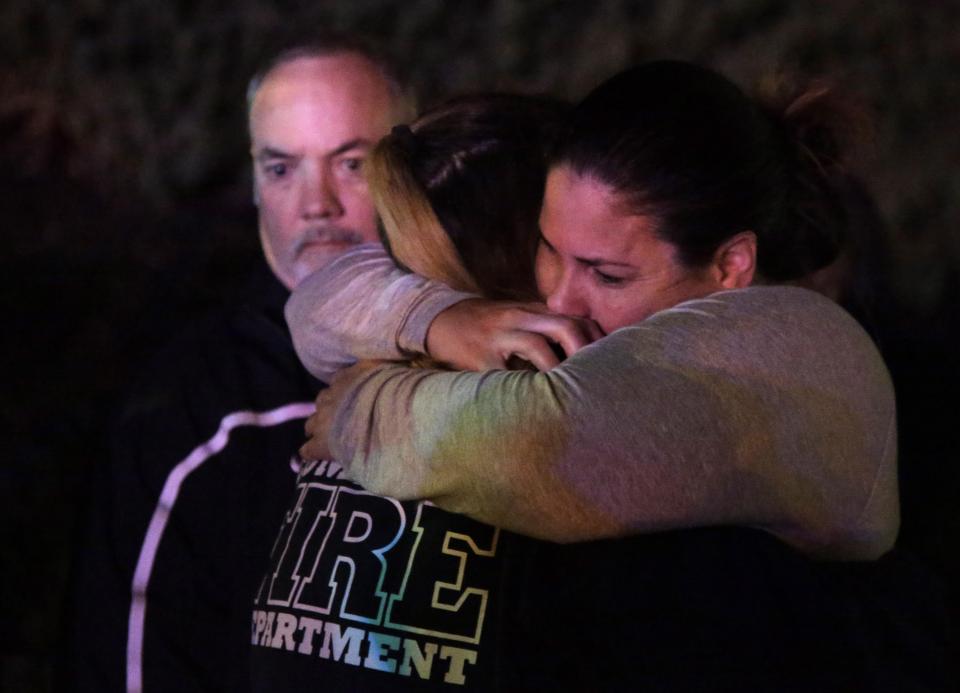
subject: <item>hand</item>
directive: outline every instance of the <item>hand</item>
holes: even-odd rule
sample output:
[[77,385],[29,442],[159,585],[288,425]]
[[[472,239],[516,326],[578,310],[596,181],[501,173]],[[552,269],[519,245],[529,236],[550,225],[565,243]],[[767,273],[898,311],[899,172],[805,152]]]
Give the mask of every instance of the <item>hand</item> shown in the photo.
[[558,344],[566,356],[570,356],[584,346],[603,336],[603,332],[594,321],[553,314],[542,304],[469,299],[453,305],[440,313],[429,326],[426,338],[427,353],[437,361],[460,370],[484,370],[505,368],[512,357],[517,357],[531,363],[543,372],[559,364],[560,360],[553,348]]
[[332,379],[328,387],[320,391],[316,399],[316,410],[305,422],[305,432],[308,440],[300,449],[300,456],[305,460],[333,459],[329,444],[330,433],[337,412],[344,399],[361,380],[386,362],[369,360],[359,362],[351,367],[340,370]]

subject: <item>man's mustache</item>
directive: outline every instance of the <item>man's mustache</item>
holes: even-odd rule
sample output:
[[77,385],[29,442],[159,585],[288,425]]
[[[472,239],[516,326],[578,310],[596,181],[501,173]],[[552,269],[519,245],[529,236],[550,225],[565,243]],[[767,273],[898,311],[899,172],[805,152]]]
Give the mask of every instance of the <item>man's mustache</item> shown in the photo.
[[337,243],[358,244],[363,243],[363,238],[361,234],[354,230],[337,226],[323,226],[319,227],[312,227],[306,230],[298,240],[294,248],[294,253],[299,254],[307,245],[318,243]]

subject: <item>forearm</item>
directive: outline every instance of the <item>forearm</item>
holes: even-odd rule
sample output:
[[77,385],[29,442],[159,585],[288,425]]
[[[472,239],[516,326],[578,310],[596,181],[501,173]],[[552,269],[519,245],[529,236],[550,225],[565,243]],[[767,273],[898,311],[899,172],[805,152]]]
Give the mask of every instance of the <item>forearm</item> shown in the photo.
[[[727,433],[718,424],[724,413],[709,388],[686,382],[685,404],[677,407],[674,396],[677,384],[669,372],[647,373],[647,393],[625,386],[621,370],[601,368],[588,355],[547,374],[499,371],[480,374],[435,372],[386,367],[370,374],[341,408],[334,426],[333,452],[344,464],[348,476],[370,490],[401,498],[428,498],[443,508],[528,535],[558,541],[572,541],[707,524],[760,524],[781,512],[769,502],[762,460],[750,469],[740,464],[736,432]],[[686,419],[691,428],[667,421],[674,415]],[[728,428],[737,425],[727,417]]]
[[312,374],[326,382],[338,370],[362,359],[401,360],[416,354],[424,354],[427,329],[434,317],[448,307],[471,296],[453,290],[441,284],[400,271],[380,246],[366,245],[346,253],[302,282],[292,294],[286,306],[285,313],[298,356]]
[[[375,371],[349,393],[337,413],[331,447],[351,478],[373,491],[403,498],[429,498],[443,508],[526,534],[563,542],[682,527],[727,524],[761,527],[810,552],[855,558],[875,556],[890,546],[896,530],[895,458],[883,438],[893,422],[892,396],[880,361],[871,362],[859,336],[845,344],[826,322],[816,358],[784,359],[781,351],[810,334],[825,307],[812,305],[808,325],[789,317],[771,326],[768,320],[743,320],[724,301],[706,301],[612,335],[585,349],[551,372],[442,373],[387,367]],[[862,372],[875,367],[878,373],[863,385]],[[759,344],[766,351],[744,351]]]
[[[550,393],[546,379],[527,372],[450,373],[387,366],[370,373],[341,408],[333,427],[332,452],[345,466],[346,475],[369,490],[402,499],[426,498],[451,511],[462,513],[488,523],[552,539],[578,514],[576,504],[563,487],[551,482],[550,476],[537,474],[543,462],[556,458],[563,441],[554,437],[554,423],[562,418],[563,404]],[[515,393],[517,403],[528,401],[522,415],[506,400],[494,403],[489,397],[505,386]],[[549,515],[547,534],[538,533],[544,514]],[[529,398],[520,393],[533,389],[538,396]]]

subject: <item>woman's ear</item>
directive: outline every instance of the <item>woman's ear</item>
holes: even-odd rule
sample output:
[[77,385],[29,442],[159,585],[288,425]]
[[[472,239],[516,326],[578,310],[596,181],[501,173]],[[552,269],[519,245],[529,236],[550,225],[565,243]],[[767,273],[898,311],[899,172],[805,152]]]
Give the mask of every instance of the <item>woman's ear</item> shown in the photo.
[[756,269],[757,242],[755,233],[751,231],[745,231],[737,234],[726,241],[716,250],[712,261],[711,270],[715,280],[725,289],[743,288],[750,285],[753,281]]

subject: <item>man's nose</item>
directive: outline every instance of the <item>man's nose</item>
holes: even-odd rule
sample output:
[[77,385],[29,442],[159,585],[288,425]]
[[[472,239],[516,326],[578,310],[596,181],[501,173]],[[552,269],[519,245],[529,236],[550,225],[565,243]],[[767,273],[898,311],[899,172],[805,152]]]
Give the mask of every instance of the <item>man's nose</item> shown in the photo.
[[336,182],[332,175],[321,167],[312,175],[305,176],[301,185],[300,196],[301,215],[306,219],[336,218],[343,215],[344,209],[339,198]]

